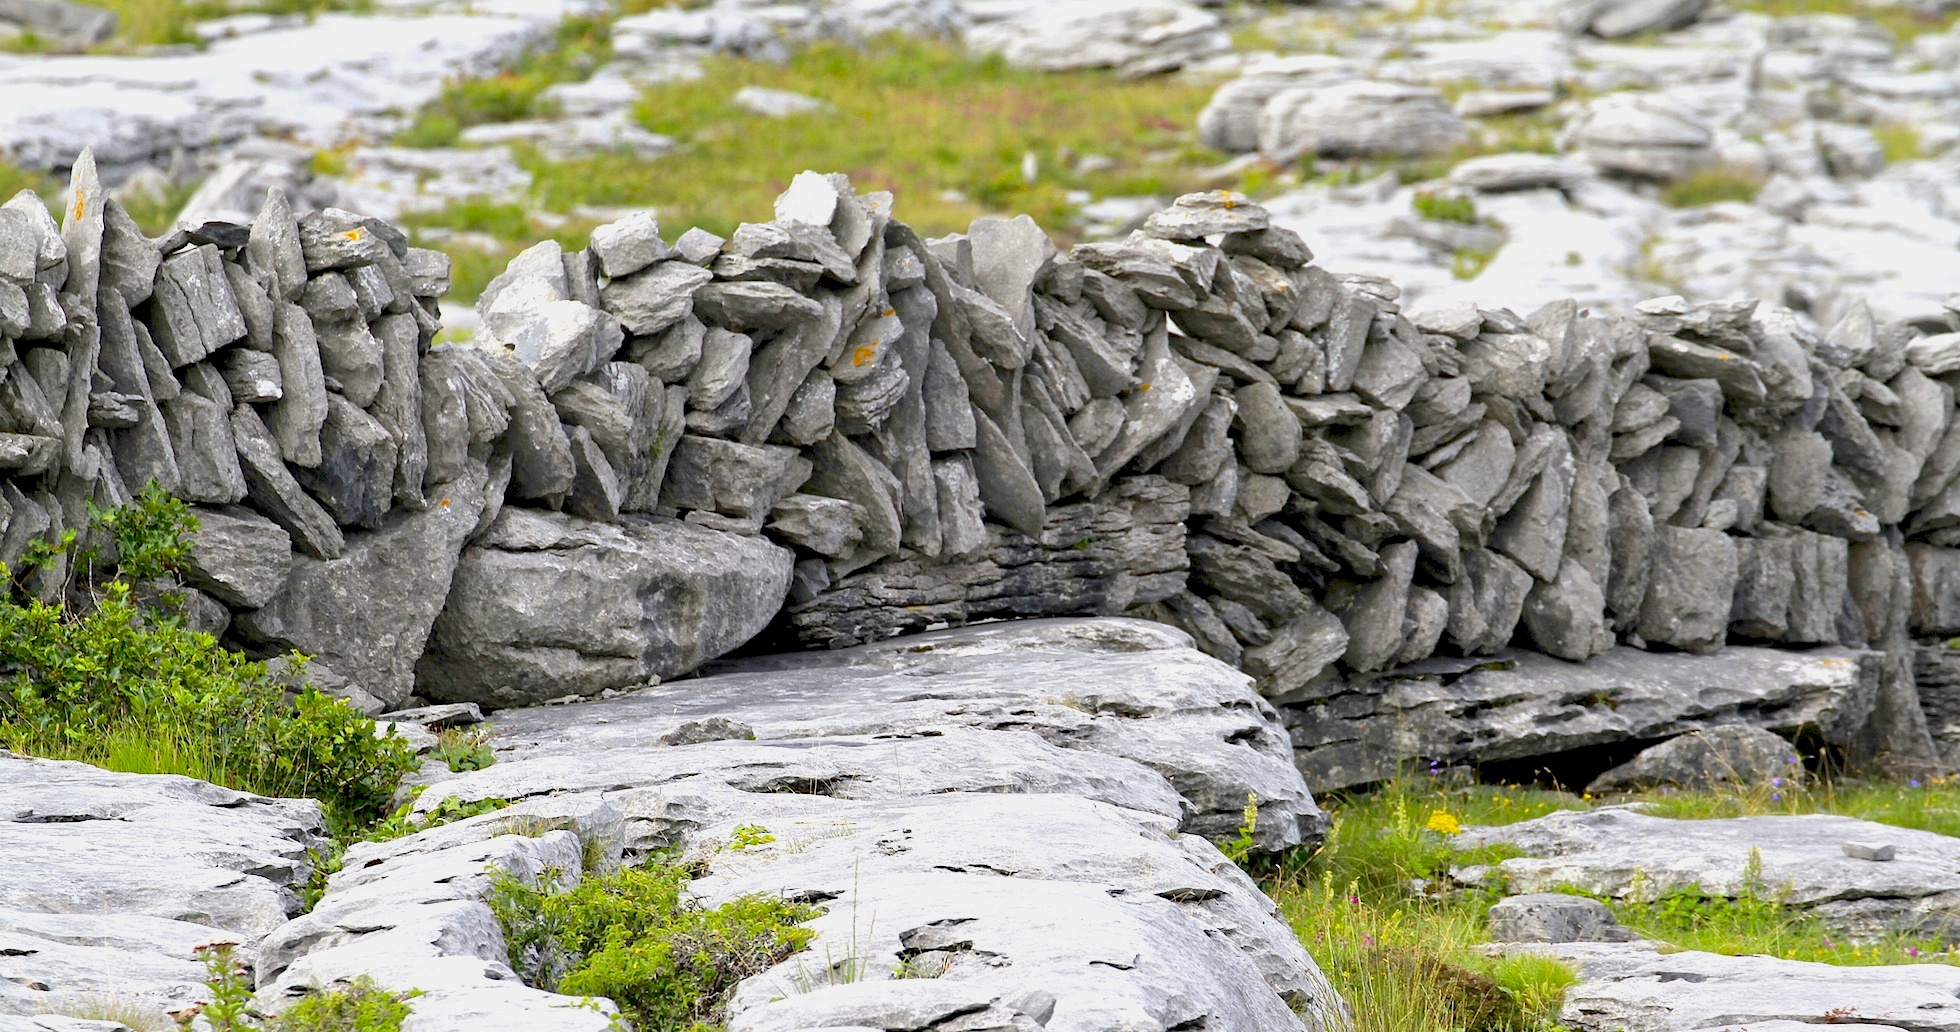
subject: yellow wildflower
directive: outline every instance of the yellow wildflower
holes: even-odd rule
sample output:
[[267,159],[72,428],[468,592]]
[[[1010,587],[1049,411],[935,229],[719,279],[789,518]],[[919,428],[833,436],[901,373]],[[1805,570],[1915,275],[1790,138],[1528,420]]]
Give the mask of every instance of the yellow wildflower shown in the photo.
[[1427,829],[1448,835],[1457,835],[1462,833],[1462,826],[1455,816],[1445,811],[1437,810],[1431,813],[1426,824]]

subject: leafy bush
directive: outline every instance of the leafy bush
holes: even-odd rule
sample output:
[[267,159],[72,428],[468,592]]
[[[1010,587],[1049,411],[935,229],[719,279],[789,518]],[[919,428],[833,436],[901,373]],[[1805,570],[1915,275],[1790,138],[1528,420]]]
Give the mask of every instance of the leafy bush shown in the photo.
[[235,956],[233,943],[216,943],[196,948],[206,970],[210,998],[199,1005],[178,1012],[178,1027],[188,1030],[201,1015],[211,1032],[398,1032],[411,1011],[405,1000],[417,994],[395,994],[382,989],[365,975],[357,977],[348,988],[314,993],[299,1001],[279,1015],[268,1017],[252,1009],[253,992],[247,965]]
[[557,878],[548,873],[536,888],[508,876],[498,881],[489,902],[504,930],[511,965],[533,986],[565,994],[609,997],[620,1007],[622,1016],[638,1028],[698,1032],[716,1028],[727,994],[744,978],[768,968],[804,946],[815,934],[797,924],[817,915],[815,908],[760,896],[743,897],[711,910],[689,905],[680,896],[690,876],[684,865],[659,859],[646,866],[590,875],[569,891],[555,893]]
[[128,507],[93,513],[88,540],[111,544],[118,561],[107,564],[73,532],[24,559],[28,582],[43,587],[58,573],[53,589],[31,599],[20,582],[0,595],[0,747],[51,758],[80,760],[121,770],[184,773],[259,794],[316,797],[336,822],[363,822],[382,812],[403,776],[418,766],[412,749],[400,738],[377,738],[372,722],[343,701],[306,686],[294,697],[258,663],[221,647],[209,634],[190,630],[169,610],[176,572],[196,525],[186,506],[152,484]]

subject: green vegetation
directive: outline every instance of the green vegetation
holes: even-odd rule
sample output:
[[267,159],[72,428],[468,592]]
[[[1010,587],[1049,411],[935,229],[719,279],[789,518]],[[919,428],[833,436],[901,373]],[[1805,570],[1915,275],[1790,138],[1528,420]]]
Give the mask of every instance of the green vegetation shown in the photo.
[[1916,127],[1903,123],[1887,123],[1873,127],[1873,135],[1883,150],[1887,164],[1928,157],[1923,148],[1921,135]]
[[[1506,846],[1459,850],[1451,842],[1464,826],[1506,824],[1606,802],[1639,801],[1658,817],[1695,818],[1826,812],[1947,834],[1960,833],[1960,780],[1886,784],[1831,781],[1806,775],[1799,764],[1789,776],[1764,783],[1693,792],[1659,789],[1610,800],[1541,789],[1470,784],[1447,777],[1406,776],[1370,791],[1334,794],[1320,800],[1331,816],[1332,830],[1317,853],[1295,852],[1251,865],[1307,947],[1355,1011],[1358,1032],[1553,1031],[1563,992],[1574,976],[1561,963],[1537,956],[1490,957],[1477,947],[1486,940],[1488,909],[1504,893],[1495,865],[1518,853]],[[1856,943],[1835,935],[1806,910],[1787,905],[1780,887],[1764,882],[1757,860],[1738,897],[1713,896],[1694,886],[1606,901],[1625,925],[1672,948],[1855,965],[1960,961],[1935,938],[1894,935]],[[1474,887],[1456,888],[1451,869],[1492,867]]]
[[1498,253],[1494,250],[1489,251],[1465,248],[1452,253],[1451,273],[1453,277],[1459,280],[1471,280],[1480,275]]
[[693,871],[666,857],[645,865],[606,873],[589,872],[576,886],[559,893],[560,876],[551,871],[534,887],[507,876],[499,880],[489,902],[503,927],[511,965],[533,986],[565,994],[610,997],[634,1028],[706,1032],[718,1028],[726,996],[740,980],[766,969],[806,945],[814,933],[797,925],[817,915],[815,908],[764,897],[743,897],[710,910],[683,902],[682,893]]
[[78,760],[125,772],[185,774],[263,795],[310,796],[321,801],[337,824],[362,824],[383,810],[403,775],[417,768],[413,751],[401,738],[376,738],[372,723],[353,707],[307,686],[292,697],[264,666],[223,648],[208,634],[188,629],[174,612],[174,574],[186,555],[185,537],[197,527],[186,506],[152,484],[129,507],[93,512],[86,537],[69,530],[58,544],[36,543],[0,602],[0,747],[43,757]]
[[212,1032],[398,1032],[410,1012],[405,1000],[417,994],[400,995],[384,991],[365,975],[357,977],[349,988],[315,993],[297,1002],[281,1014],[268,1017],[253,1009],[253,988],[248,965],[234,953],[234,944],[218,943],[196,948],[207,971],[208,1002],[178,1011],[177,1025],[188,1030],[200,1016]]
[[454,145],[463,130],[476,125],[520,120],[552,113],[541,95],[546,88],[559,82],[582,81],[611,58],[610,17],[574,16],[559,23],[550,44],[525,53],[514,66],[489,77],[452,79],[445,85],[439,98],[423,109],[412,124],[395,138],[398,145],[412,147],[442,147]]
[[1752,202],[1763,185],[1763,180],[1753,173],[1728,167],[1719,167],[1701,171],[1667,185],[1662,192],[1662,201],[1673,208],[1692,207],[1727,201]]
[[489,743],[490,733],[484,730],[461,728],[454,728],[438,732],[438,744],[433,756],[446,764],[452,773],[459,773],[485,769],[495,763],[494,753]]
[[1416,192],[1411,202],[1414,212],[1422,218],[1471,225],[1478,223],[1478,216],[1474,200],[1470,196],[1427,190]]
[[[973,56],[948,43],[894,37],[861,48],[827,43],[805,49],[783,64],[711,59],[701,80],[652,88],[638,111],[644,125],[677,140],[677,152],[653,162],[614,154],[569,163],[530,162],[546,206],[563,211],[579,204],[660,205],[663,222],[729,234],[740,221],[760,217],[797,172],[810,168],[847,172],[861,191],[888,189],[902,193],[907,221],[927,235],[964,229],[975,217],[992,212],[1026,212],[1052,232],[1065,233],[1074,207],[1069,191],[1084,190],[1094,195],[1170,195],[1209,185],[1202,170],[1221,157],[1189,146],[1189,128],[1211,87],[1160,79],[1124,81],[1109,73],[1049,73],[1015,70],[996,58]],[[815,96],[830,110],[785,118],[757,115],[733,104],[732,96],[747,85]]]

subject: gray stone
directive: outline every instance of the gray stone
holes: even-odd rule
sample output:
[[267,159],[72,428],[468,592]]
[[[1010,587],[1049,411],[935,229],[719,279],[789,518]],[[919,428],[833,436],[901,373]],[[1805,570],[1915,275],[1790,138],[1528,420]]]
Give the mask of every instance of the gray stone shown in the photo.
[[1344,656],[1349,646],[1349,631],[1339,618],[1310,601],[1301,612],[1272,629],[1269,640],[1253,644],[1243,652],[1242,668],[1257,679],[1261,694],[1278,702],[1285,702],[1289,696],[1313,683],[1330,665]]
[[607,278],[618,279],[637,273],[653,263],[670,257],[672,252],[661,238],[658,224],[652,212],[633,212],[619,221],[595,227],[590,236],[590,249],[598,260],[600,269]]
[[217,504],[231,504],[245,499],[247,487],[239,462],[230,424],[228,405],[187,391],[161,406],[179,475],[175,493],[189,501]]
[[999,55],[1012,67],[1052,71],[1111,68],[1126,76],[1140,76],[1173,70],[1229,49],[1230,45],[1216,15],[1179,0],[1129,0],[1114,4],[1097,0],[1067,0],[1034,8],[1013,9],[1010,15],[972,28],[967,43],[978,52]]
[[0,5],[0,20],[31,31],[36,36],[56,42],[65,48],[79,50],[108,40],[115,32],[118,20],[116,12],[62,0],[4,0]]
[[216,247],[203,245],[177,253],[162,262],[158,272],[150,322],[153,339],[174,369],[201,359],[246,335],[247,329],[223,269],[222,257]]
[[990,512],[1004,523],[1031,537],[1038,536],[1045,519],[1045,501],[1041,487],[1026,463],[1013,447],[1004,433],[987,414],[975,408],[973,414],[976,426],[976,446],[973,457],[980,497]]
[[317,465],[321,460],[319,434],[328,414],[327,392],[320,348],[313,326],[303,309],[291,303],[278,305],[275,315],[274,355],[280,369],[281,399],[266,410],[266,424],[276,438],[281,456],[296,466],[307,467]]
[[1535,893],[1508,897],[1492,905],[1489,914],[1491,940],[1502,943],[1626,942],[1638,937],[1620,924],[1606,905],[1587,897],[1555,893]]
[[[102,284],[118,292],[125,304],[134,307],[149,299],[154,291],[161,255],[155,242],[149,240],[117,201],[110,199],[104,203],[104,232],[102,262]],[[226,262],[225,270],[230,283],[233,266]]]
[[341,209],[329,207],[302,217],[298,220],[298,241],[308,273],[356,268],[376,263],[391,248],[380,231],[391,229],[383,224]]
[[[312,800],[268,799],[179,776],[113,773],[80,763],[39,760],[0,755],[0,812],[8,815],[0,843],[0,938],[5,944],[9,977],[0,983],[0,1007],[17,1014],[68,1011],[79,999],[113,999],[138,1012],[180,1008],[209,994],[193,947],[219,936],[247,942],[280,926],[295,910],[310,873],[308,850],[325,846],[325,820]],[[29,1020],[27,1028],[40,1032],[39,1020],[62,1032],[111,1032],[119,1023],[66,1023],[53,1017]]]
[[695,293],[714,277],[707,270],[682,262],[659,262],[635,274],[609,282],[600,292],[604,308],[618,319],[628,333],[642,336],[658,333],[681,321],[691,310]]
[[1598,775],[1586,790],[1596,794],[1610,791],[1635,790],[1662,785],[1699,789],[1722,784],[1768,784],[1774,779],[1801,779],[1804,775],[1800,759],[1788,741],[1770,731],[1744,725],[1720,726],[1680,735],[1642,751],[1636,758]]
[[557,412],[531,374],[503,348],[478,349],[494,372],[511,401],[508,427],[500,441],[512,458],[512,488],[519,498],[545,498],[570,492],[576,473],[569,442]]
[[772,282],[746,281],[742,282],[717,282],[700,287],[694,295],[695,311],[705,322],[738,331],[787,329],[797,324],[817,319],[823,315],[823,305],[786,286]]
[[329,414],[321,432],[322,458],[317,467],[298,469],[294,475],[341,525],[374,527],[393,506],[396,468],[400,457],[395,439],[383,425],[341,395],[329,395]]
[[1268,101],[1261,114],[1257,133],[1260,152],[1272,160],[1288,164],[1307,154],[1331,157],[1407,156],[1445,151],[1465,138],[1465,128],[1442,95],[1433,89],[1377,80],[1360,79],[1325,87],[1302,86],[1281,91]]
[[337,558],[297,557],[277,594],[261,608],[238,616],[237,629],[249,640],[275,650],[294,649],[315,657],[390,707],[399,706],[415,690],[415,666],[445,601],[464,540],[474,528],[484,503],[481,472],[463,481],[432,488],[429,508],[419,512],[398,511],[374,531],[351,533]]
[[1738,568],[1737,550],[1731,538],[1720,531],[1663,526],[1656,528],[1654,555],[1646,595],[1640,609],[1639,632],[1648,642],[1662,642],[1688,651],[1710,652],[1720,648],[1725,640]]
[[750,445],[690,434],[682,436],[675,447],[662,486],[660,504],[675,508],[708,510],[733,516],[761,518],[786,496],[797,490],[811,476],[812,464],[795,449],[771,445]]
[[283,396],[281,372],[277,358],[271,353],[244,348],[231,348],[220,353],[216,360],[235,401],[257,404],[279,401]]
[[1393,660],[1403,647],[1402,624],[1408,605],[1410,585],[1416,565],[1417,547],[1413,542],[1401,542],[1382,549],[1381,556],[1386,571],[1380,578],[1363,587],[1353,602],[1341,615],[1348,634],[1348,643],[1342,659],[1351,670],[1364,671],[1379,669]]
[[1606,624],[1605,601],[1602,590],[1583,566],[1568,556],[1560,564],[1556,581],[1534,583],[1526,599],[1522,617],[1531,639],[1541,651],[1566,660],[1580,662],[1607,651],[1615,642]]
[[625,517],[617,524],[600,524],[556,514],[507,507],[492,527],[465,550],[417,673],[417,693],[435,700],[473,702],[491,708],[601,692],[683,674],[747,641],[770,621],[788,589],[792,554],[764,539],[731,534],[673,520]]
[[1255,383],[1239,388],[1234,396],[1238,406],[1237,424],[1240,430],[1238,449],[1241,461],[1254,472],[1266,474],[1284,474],[1299,461],[1301,452],[1300,421],[1287,406],[1276,388],[1269,384]]
[[941,530],[941,555],[948,558],[970,555],[987,545],[983,503],[980,498],[978,480],[969,455],[956,455],[932,460],[931,467]]
[[273,522],[246,509],[232,506],[220,509],[198,507],[193,512],[199,527],[191,539],[184,570],[185,582],[231,605],[246,608],[259,608],[277,593],[293,560],[290,535]]
[[239,404],[231,414],[233,436],[252,507],[291,534],[295,548],[320,560],[339,556],[344,540],[332,517],[302,489],[282,459],[278,445],[251,405]]
[[1587,32],[1608,39],[1679,29],[1695,22],[1709,6],[1708,0],[1582,0],[1568,5],[1558,12],[1558,22],[1569,32]]
[[1226,190],[1181,195],[1170,207],[1152,214],[1142,227],[1145,234],[1170,240],[1197,241],[1218,234],[1249,234],[1263,232],[1269,228],[1269,216],[1265,209],[1241,194]]
[[855,552],[862,539],[864,516],[860,506],[843,499],[804,494],[790,494],[777,501],[770,513],[770,519],[765,528],[771,534],[797,546],[831,558],[847,558]]
[[715,326],[707,329],[702,343],[701,358],[687,378],[690,407],[700,410],[712,410],[719,407],[744,386],[750,368],[752,341],[748,336]]
[[1562,139],[1599,170],[1658,180],[1678,180],[1714,163],[1713,132],[1693,115],[1647,94],[1610,94],[1591,103],[1582,114],[1566,127]]

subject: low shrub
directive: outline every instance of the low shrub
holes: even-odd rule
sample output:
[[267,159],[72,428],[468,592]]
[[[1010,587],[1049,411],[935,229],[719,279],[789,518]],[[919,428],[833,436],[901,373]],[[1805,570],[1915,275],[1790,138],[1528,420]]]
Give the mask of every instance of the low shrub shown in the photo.
[[817,915],[813,907],[760,896],[743,897],[709,910],[683,902],[682,893],[690,877],[686,866],[659,858],[644,866],[588,875],[569,891],[557,892],[559,880],[551,871],[534,887],[510,877],[500,878],[489,901],[503,928],[511,965],[533,986],[564,994],[611,998],[624,1016],[635,1028],[698,1032],[717,1028],[727,996],[740,980],[764,970],[805,946],[814,933],[797,925]]
[[[114,769],[148,773],[182,773],[264,795],[316,797],[337,824],[363,824],[382,812],[403,776],[418,768],[413,750],[403,739],[376,737],[373,723],[347,703],[306,686],[293,696],[259,663],[223,648],[208,634],[191,630],[171,610],[173,578],[197,524],[185,505],[152,484],[129,506],[93,513],[87,537],[70,530],[57,544],[31,550],[9,591],[0,592],[0,747],[47,758],[81,760]],[[115,561],[104,561],[97,551],[111,549]]]

